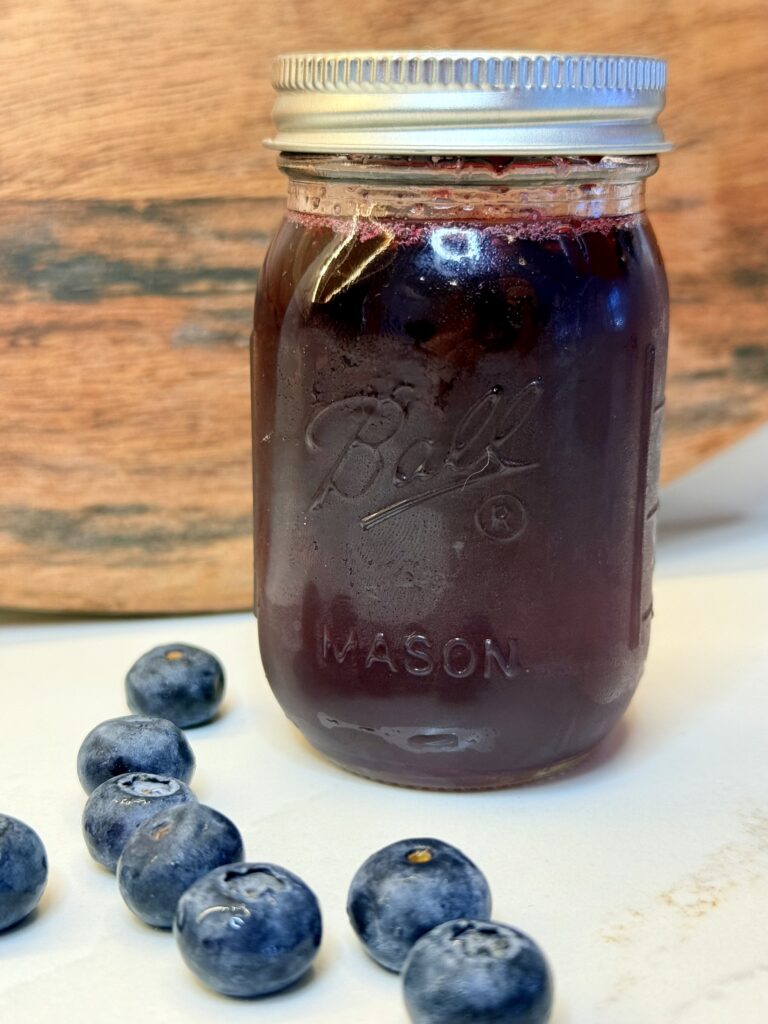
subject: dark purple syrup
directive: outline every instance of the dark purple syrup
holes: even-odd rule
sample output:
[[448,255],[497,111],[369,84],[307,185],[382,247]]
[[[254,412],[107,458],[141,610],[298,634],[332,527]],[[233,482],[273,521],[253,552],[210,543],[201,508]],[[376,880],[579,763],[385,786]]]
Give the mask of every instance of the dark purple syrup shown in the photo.
[[654,519],[666,336],[666,284],[655,240],[644,215],[581,221],[545,218],[523,222],[360,222],[293,215],[285,221],[267,257],[257,299],[254,367],[258,624],[263,665],[278,701],[311,743],[335,761],[369,776],[415,785],[454,788],[497,786],[537,775],[589,752],[620,718],[640,678],[648,644]]

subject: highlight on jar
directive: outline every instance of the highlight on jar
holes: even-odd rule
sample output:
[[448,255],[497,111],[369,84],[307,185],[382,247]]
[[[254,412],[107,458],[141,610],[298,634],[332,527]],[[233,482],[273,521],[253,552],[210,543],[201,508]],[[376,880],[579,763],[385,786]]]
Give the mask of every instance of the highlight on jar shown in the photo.
[[456,52],[292,54],[276,60],[273,147],[288,184],[285,216],[266,256],[256,298],[253,345],[256,607],[261,655],[268,681],[287,716],[319,752],[353,772],[386,782],[435,789],[482,789],[521,783],[567,769],[583,760],[620,720],[643,673],[652,614],[651,588],[668,325],[668,295],[663,263],[645,208],[645,183],[669,145],[658,126],[667,75],[664,61],[632,56],[501,54]]

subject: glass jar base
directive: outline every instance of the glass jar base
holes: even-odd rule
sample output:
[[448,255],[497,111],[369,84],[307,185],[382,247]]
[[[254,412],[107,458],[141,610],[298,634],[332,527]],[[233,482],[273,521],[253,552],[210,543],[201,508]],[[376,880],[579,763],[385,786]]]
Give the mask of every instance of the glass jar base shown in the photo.
[[403,788],[431,791],[449,791],[460,792],[483,791],[516,787],[541,781],[569,772],[587,759],[600,743],[596,743],[579,753],[547,765],[526,769],[500,770],[468,777],[434,777],[427,774],[419,775],[404,773],[397,773],[367,765],[351,764],[320,751],[323,756],[337,766],[352,774],[378,782]]

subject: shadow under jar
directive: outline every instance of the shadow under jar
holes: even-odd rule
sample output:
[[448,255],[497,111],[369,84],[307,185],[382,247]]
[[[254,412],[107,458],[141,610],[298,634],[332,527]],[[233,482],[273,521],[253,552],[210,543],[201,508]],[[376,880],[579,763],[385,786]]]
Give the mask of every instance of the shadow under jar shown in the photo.
[[644,209],[644,184],[666,147],[654,120],[663,103],[664,65],[645,58],[547,57],[545,82],[532,56],[420,55],[282,57],[277,65],[276,146],[289,183],[287,214],[267,254],[257,293],[253,357],[257,611],[261,654],[268,680],[284,711],[318,750],[348,769],[379,780],[427,788],[474,789],[521,783],[573,765],[605,737],[624,712],[640,678],[648,646],[655,517],[667,333],[667,289],[661,258]]

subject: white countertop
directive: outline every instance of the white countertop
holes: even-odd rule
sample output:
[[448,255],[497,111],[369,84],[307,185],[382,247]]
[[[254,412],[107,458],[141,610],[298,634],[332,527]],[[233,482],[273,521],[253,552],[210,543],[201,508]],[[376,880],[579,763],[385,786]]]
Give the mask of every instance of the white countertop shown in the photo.
[[[345,919],[346,888],[360,861],[380,846],[410,835],[432,834],[458,845],[482,868],[492,885],[495,918],[520,927],[541,942],[554,970],[557,994],[552,1024],[764,1024],[768,1014],[768,483],[765,432],[665,491],[666,527],[659,549],[652,648],[646,674],[624,724],[585,765],[569,776],[527,788],[482,794],[432,794],[386,787],[346,774],[316,756],[283,717],[264,680],[257,653],[255,624],[248,614],[118,622],[6,618],[1,632],[2,730],[0,756],[0,809],[36,827],[49,851],[50,881],[41,906],[30,921],[0,936],[0,1022],[62,1022],[301,1022],[305,1024],[407,1024],[398,980],[367,959]],[[223,659],[229,679],[225,712],[217,723],[188,732],[199,762],[193,786],[200,799],[229,815],[243,831],[248,858],[282,863],[302,876],[318,894],[324,915],[324,941],[310,979],[279,996],[257,1001],[228,1000],[204,989],[183,966],[171,935],[143,926],[122,903],[113,877],[90,860],[80,836],[83,797],[74,768],[79,744],[92,725],[126,712],[121,681],[129,664],[153,644],[185,640],[211,649]]]

